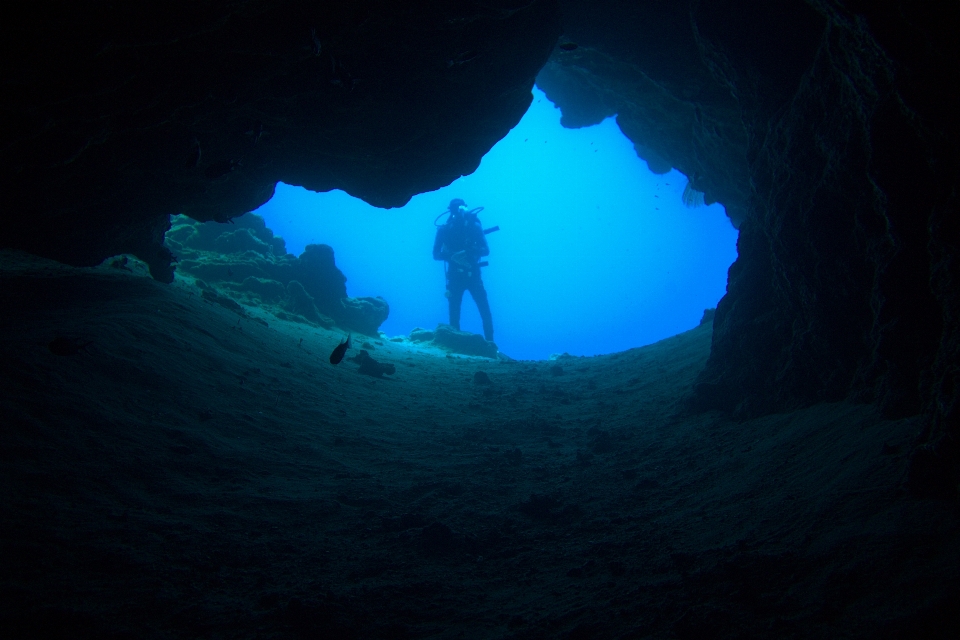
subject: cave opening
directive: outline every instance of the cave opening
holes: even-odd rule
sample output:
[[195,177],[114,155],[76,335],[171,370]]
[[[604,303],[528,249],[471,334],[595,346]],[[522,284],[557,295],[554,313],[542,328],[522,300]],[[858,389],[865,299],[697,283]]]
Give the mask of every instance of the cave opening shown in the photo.
[[[560,125],[560,112],[537,87],[530,107],[520,122],[484,156],[478,170],[438,190],[414,196],[406,206],[389,210],[376,208],[341,191],[318,193],[280,183],[273,198],[256,211],[276,234],[284,238],[288,252],[299,254],[308,243],[333,246],[337,264],[347,277],[350,296],[383,296],[390,305],[390,315],[380,330],[390,335],[405,335],[416,327],[431,328],[448,319],[442,263],[431,260],[436,218],[453,198],[463,198],[470,208],[485,207],[479,216],[484,227],[500,226],[500,231],[487,236],[490,252],[482,277],[491,303],[496,342],[502,352],[519,359],[545,359],[552,354],[591,355],[609,353],[648,344],[693,328],[725,292],[727,269],[736,256],[737,234],[720,203],[704,207],[687,187],[687,178],[675,170],[661,175],[653,174],[611,117],[594,126],[568,130]],[[480,315],[468,292],[463,301],[462,330],[482,334]]]
[[[943,3],[495,0],[480,2],[213,2],[30,4],[5,22],[3,170],[0,287],[3,362],[0,403],[0,591],[0,619],[13,637],[427,638],[442,635],[464,638],[960,638],[960,186],[957,74],[960,28]],[[485,275],[500,345],[507,356],[618,352],[587,359],[494,361],[407,340],[376,339],[377,327],[394,336],[446,320],[441,264],[432,260],[433,220],[454,196],[479,207],[492,249]],[[701,265],[718,238],[693,239],[713,221],[738,240],[737,258],[710,299],[689,303],[682,326],[692,326],[727,284],[716,321],[636,350],[671,313],[651,303],[690,300],[690,281],[656,279],[683,257]],[[598,127],[506,139],[480,160],[523,114],[535,77],[575,125],[615,113],[634,150],[609,119]],[[339,187],[386,208],[421,192],[405,209],[374,209],[341,193],[307,194],[283,210],[320,224],[299,239],[280,214],[269,221],[288,245],[247,212],[267,201],[281,178],[321,191]],[[638,154],[657,168],[681,167],[735,222],[682,204],[684,176],[648,176]],[[582,136],[583,156],[560,154],[561,136]],[[373,303],[363,295],[385,295],[393,309],[384,326]],[[293,257],[310,241],[333,245],[341,274],[325,247]],[[476,308],[467,296],[464,328],[479,331]],[[484,181],[499,153],[514,161]],[[636,190],[613,197],[620,173]],[[668,222],[692,233],[658,236]],[[281,185],[274,205],[301,189]],[[532,104],[558,115],[539,94]],[[445,191],[426,192],[469,172]],[[616,141],[597,145],[605,126]]]

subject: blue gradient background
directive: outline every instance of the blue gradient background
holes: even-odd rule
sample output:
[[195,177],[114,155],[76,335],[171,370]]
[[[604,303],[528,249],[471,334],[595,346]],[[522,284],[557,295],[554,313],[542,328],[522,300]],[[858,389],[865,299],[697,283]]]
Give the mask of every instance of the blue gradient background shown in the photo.
[[[612,119],[580,130],[560,127],[560,111],[536,88],[533,103],[521,122],[484,157],[478,170],[437,191],[418,195],[400,209],[377,209],[340,191],[318,194],[280,183],[273,198],[255,212],[264,217],[268,227],[286,240],[288,252],[299,254],[307,243],[321,243],[333,246],[338,267],[346,274],[349,296],[382,296],[390,303],[390,316],[380,329],[391,336],[409,333],[415,327],[432,328],[448,319],[442,262],[432,261],[433,221],[454,197],[464,198],[469,207],[485,206],[479,217],[484,227],[499,225],[501,230],[487,236],[491,252],[483,277],[492,308],[496,341],[502,352],[517,359],[544,359],[555,353],[590,355],[614,352],[654,342],[697,326],[705,308],[714,307],[725,292],[728,265],[736,258],[736,234],[721,205],[688,209],[680,201],[686,178],[674,170],[663,176],[652,174]],[[462,329],[482,334],[479,316],[469,293],[464,295]]]

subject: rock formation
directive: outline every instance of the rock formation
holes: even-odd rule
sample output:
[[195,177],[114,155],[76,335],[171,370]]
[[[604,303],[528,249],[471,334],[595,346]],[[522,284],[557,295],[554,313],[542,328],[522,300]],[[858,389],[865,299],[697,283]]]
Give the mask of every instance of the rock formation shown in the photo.
[[[320,191],[339,188],[379,206],[393,206],[474,170],[485,152],[517,122],[529,103],[534,77],[563,109],[565,124],[578,127],[617,112],[621,128],[655,172],[678,167],[709,202],[722,202],[740,229],[739,256],[714,321],[713,351],[692,405],[746,416],[845,397],[879,403],[888,416],[924,413],[929,420],[915,457],[911,486],[923,495],[955,495],[960,473],[957,390],[960,376],[960,298],[957,291],[958,64],[957,21],[941,4],[847,0],[705,0],[693,3],[604,0],[492,0],[482,3],[223,1],[183,5],[165,2],[63,7],[32,3],[0,27],[4,51],[0,183],[4,194],[0,243],[77,265],[93,265],[112,255],[131,252],[146,261],[159,281],[173,278],[169,252],[161,244],[171,214],[183,213],[198,221],[227,221],[266,202],[278,180]],[[224,242],[262,252],[254,237],[234,231]]]
[[96,264],[112,254],[133,253],[149,264],[156,279],[170,281],[169,253],[161,245],[169,214],[185,214],[199,221],[228,221],[270,200],[277,180],[324,192],[338,187],[377,206],[401,206],[414,194],[440,187],[476,169],[483,154],[517,122],[528,107],[534,77],[548,57],[560,31],[555,2],[503,2],[386,3],[216,0],[200,5],[145,1],[134,6],[33,3],[1,26],[4,130],[0,134],[0,186],[5,195],[0,243],[79,266]]
[[957,227],[956,97],[944,89],[958,78],[956,22],[931,9],[830,2],[587,3],[562,1],[564,38],[579,46],[555,52],[537,81],[561,107],[568,126],[583,126],[615,113],[621,128],[653,171],[682,170],[709,202],[721,201],[741,233],[726,295],[717,308],[712,354],[694,399],[694,406],[720,408],[746,416],[847,397],[879,403],[887,416],[912,415],[925,410],[931,421],[925,445],[918,450],[910,485],[921,494],[955,495],[958,480],[957,377],[959,299],[955,290]]
[[466,355],[484,357],[494,359],[501,357],[497,346],[494,342],[488,341],[481,335],[458,330],[447,324],[440,323],[433,331],[417,328],[411,331],[409,339],[415,343],[428,344],[452,353]]
[[272,234],[260,216],[250,213],[234,219],[232,226],[213,222],[199,223],[184,216],[178,216],[167,234],[167,244],[176,255],[180,272],[198,279],[198,284],[206,290],[212,285],[232,300],[260,306],[281,318],[329,327],[336,326],[367,335],[377,335],[379,327],[388,317],[390,307],[382,297],[351,298],[347,296],[346,277],[336,266],[333,249],[326,245],[309,244],[299,257],[287,253],[283,239]]

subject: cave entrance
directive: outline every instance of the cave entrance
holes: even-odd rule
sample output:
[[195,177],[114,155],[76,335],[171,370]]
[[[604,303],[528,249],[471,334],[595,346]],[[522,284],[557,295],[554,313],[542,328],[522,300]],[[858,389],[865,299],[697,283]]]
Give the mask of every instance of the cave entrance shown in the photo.
[[[553,353],[592,355],[620,351],[654,342],[697,326],[705,309],[714,307],[725,291],[728,265],[736,258],[736,232],[720,204],[690,207],[683,204],[686,178],[677,172],[654,175],[612,119],[579,130],[560,127],[560,112],[537,88],[530,108],[519,124],[484,156],[478,171],[436,191],[418,195],[401,209],[377,209],[340,191],[317,193],[279,183],[274,197],[255,212],[264,217],[268,227],[286,240],[288,252],[299,254],[307,243],[332,245],[351,296],[382,296],[390,303],[390,316],[380,329],[389,335],[405,335],[416,327],[431,328],[447,320],[442,264],[431,259],[435,219],[453,198],[463,198],[470,208],[484,206],[479,218],[485,227],[500,226],[500,231],[487,236],[490,247],[489,266],[482,271],[492,310],[497,342],[502,352],[519,359],[545,359]],[[462,330],[482,333],[479,315],[468,293],[463,302]]]

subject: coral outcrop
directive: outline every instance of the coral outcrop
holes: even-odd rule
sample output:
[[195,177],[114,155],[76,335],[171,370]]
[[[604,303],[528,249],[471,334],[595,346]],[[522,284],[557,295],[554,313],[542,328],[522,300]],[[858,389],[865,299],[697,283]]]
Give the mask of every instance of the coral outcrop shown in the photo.
[[299,257],[287,253],[283,239],[274,235],[260,216],[251,213],[234,219],[232,226],[214,222],[200,223],[184,216],[177,217],[167,237],[168,246],[178,258],[178,266],[182,273],[196,278],[205,287],[213,286],[234,300],[263,307],[281,318],[307,322],[327,327],[336,326],[367,335],[377,335],[379,327],[388,317],[390,305],[381,297],[352,298],[347,295],[346,276],[336,267],[333,249],[326,245],[309,244]]

